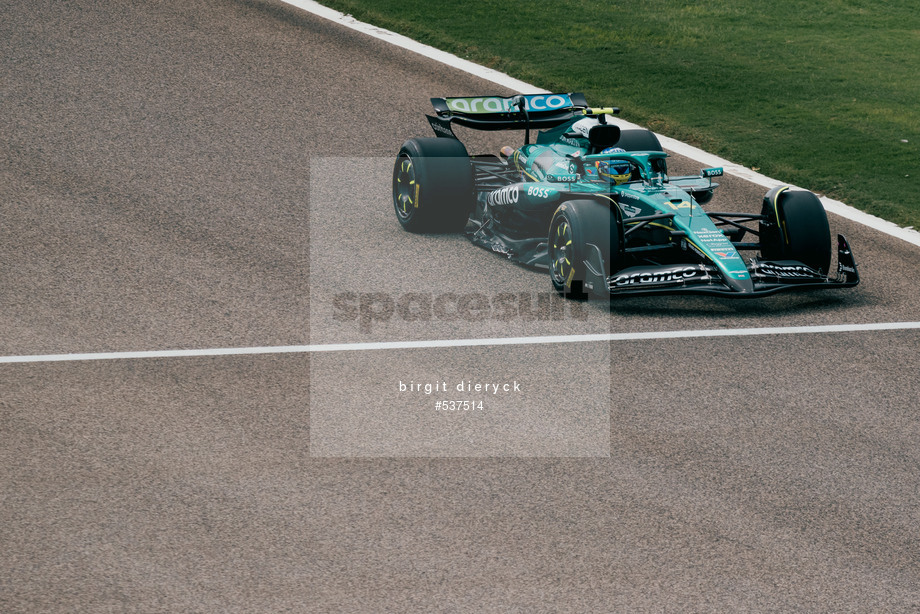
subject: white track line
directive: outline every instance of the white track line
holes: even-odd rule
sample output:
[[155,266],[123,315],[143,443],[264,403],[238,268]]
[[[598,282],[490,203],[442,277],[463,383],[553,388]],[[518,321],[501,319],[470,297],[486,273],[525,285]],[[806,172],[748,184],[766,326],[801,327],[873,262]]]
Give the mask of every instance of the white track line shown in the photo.
[[77,362],[103,360],[190,357],[236,356],[243,355],[336,352],[355,351],[417,349],[457,347],[551,344],[697,338],[782,335],[795,334],[842,333],[920,329],[920,322],[880,323],[763,328],[712,329],[625,333],[471,339],[462,339],[305,345],[177,350],[10,356],[0,356],[0,364],[59,362]]
[[[521,93],[548,93],[547,91],[494,70],[482,66],[393,32],[357,20],[350,16],[321,5],[311,0],[282,0],[288,4],[365,34],[419,54],[447,65]],[[662,135],[658,135],[663,147],[677,154],[690,158],[707,166],[722,166],[727,173],[768,188],[786,184],[692,146]],[[920,232],[909,228],[902,228],[893,223],[861,211],[842,202],[825,197],[820,197],[826,210],[843,217],[920,247]],[[623,126],[638,127],[634,124],[617,119]]]

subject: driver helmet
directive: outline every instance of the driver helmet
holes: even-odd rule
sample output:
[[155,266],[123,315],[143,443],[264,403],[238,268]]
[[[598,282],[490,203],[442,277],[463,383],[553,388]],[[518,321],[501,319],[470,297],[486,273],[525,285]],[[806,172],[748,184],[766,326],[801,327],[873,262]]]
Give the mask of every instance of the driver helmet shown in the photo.
[[[611,160],[603,160],[596,163],[599,175],[610,182],[618,185],[624,183],[630,179],[631,173],[630,165],[627,161]],[[600,152],[601,154],[620,153],[625,153],[624,149],[617,147],[608,147]]]

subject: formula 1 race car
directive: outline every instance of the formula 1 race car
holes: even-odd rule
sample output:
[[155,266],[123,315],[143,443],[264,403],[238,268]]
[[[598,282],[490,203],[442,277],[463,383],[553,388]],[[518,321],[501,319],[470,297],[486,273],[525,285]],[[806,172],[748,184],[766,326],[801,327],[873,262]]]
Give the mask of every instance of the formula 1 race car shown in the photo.
[[[436,114],[427,117],[436,137],[410,139],[403,144],[395,162],[392,183],[395,212],[401,225],[410,232],[463,232],[476,244],[525,265],[546,269],[557,292],[571,298],[662,293],[711,294],[732,297],[758,297],[786,290],[854,287],[859,281],[856,264],[845,237],[837,235],[837,276],[828,277],[832,254],[829,226],[824,207],[813,193],[787,187],[772,188],[764,197],[761,214],[713,212],[702,209],[711,199],[722,169],[709,167],[696,176],[668,177],[665,153],[654,133],[640,129],[624,129],[606,120],[619,109],[589,107],[581,93],[462,98],[431,98]],[[502,147],[499,155],[470,155],[453,131],[454,124],[480,130],[525,130],[525,143],[521,148]],[[530,142],[533,129],[539,130],[534,144]],[[745,261],[740,252],[753,253]]]

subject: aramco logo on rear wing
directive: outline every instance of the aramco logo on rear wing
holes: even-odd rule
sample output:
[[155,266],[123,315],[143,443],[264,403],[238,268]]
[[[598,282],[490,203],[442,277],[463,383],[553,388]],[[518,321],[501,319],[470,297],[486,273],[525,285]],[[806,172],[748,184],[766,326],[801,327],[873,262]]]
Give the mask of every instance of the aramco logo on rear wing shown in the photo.
[[[448,98],[444,100],[451,111],[469,114],[510,112],[518,110],[512,98],[492,97],[484,97],[468,98]],[[540,94],[538,95],[528,95],[524,96],[526,111],[533,112],[557,110],[572,107],[572,102],[569,96],[564,94]]]

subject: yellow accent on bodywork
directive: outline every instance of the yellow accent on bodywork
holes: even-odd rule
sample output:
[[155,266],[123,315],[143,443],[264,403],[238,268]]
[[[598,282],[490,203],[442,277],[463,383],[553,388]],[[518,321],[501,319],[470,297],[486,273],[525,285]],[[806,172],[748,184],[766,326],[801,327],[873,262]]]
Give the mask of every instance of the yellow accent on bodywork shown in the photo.
[[512,158],[512,162],[516,168],[533,181],[539,181],[535,176],[526,171],[522,164],[520,162],[520,158],[521,154],[520,150],[515,150]]
[[773,199],[773,203],[774,211],[777,222],[782,230],[786,245],[790,243],[786,226],[784,219],[780,221],[780,217],[778,209],[779,196],[790,188],[786,186],[777,191]]
[[694,247],[700,255],[705,257],[714,262],[699,245],[690,239],[686,239],[688,244]]
[[[648,222],[645,226],[652,226],[665,229],[670,231],[675,229],[671,226],[655,222]],[[641,221],[635,222],[625,221],[626,225],[630,226],[634,226],[642,223]]]

